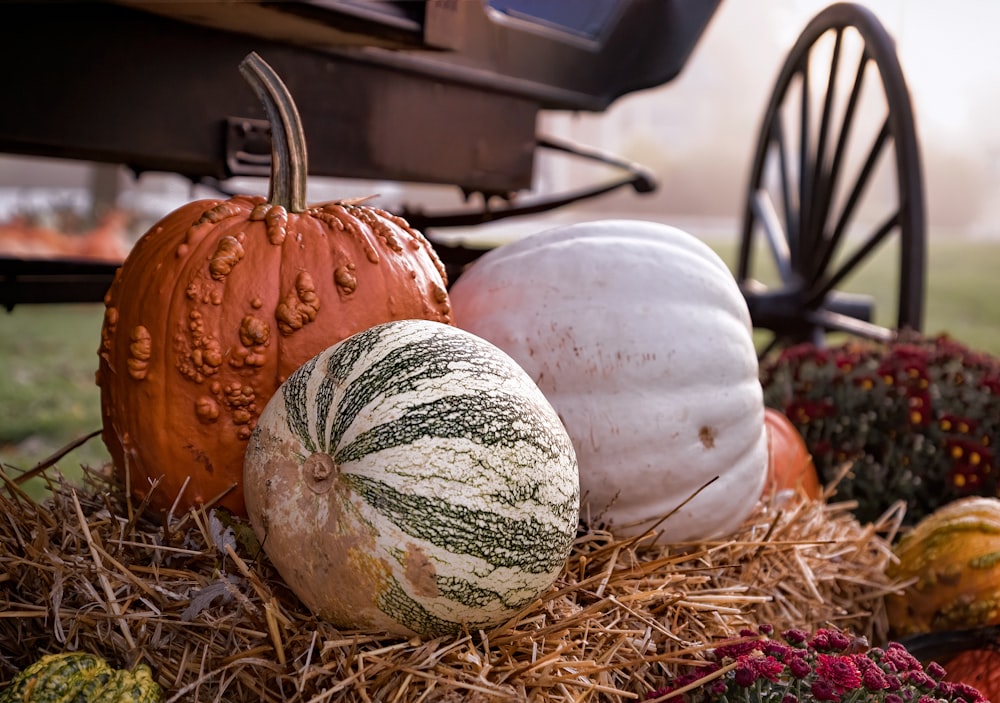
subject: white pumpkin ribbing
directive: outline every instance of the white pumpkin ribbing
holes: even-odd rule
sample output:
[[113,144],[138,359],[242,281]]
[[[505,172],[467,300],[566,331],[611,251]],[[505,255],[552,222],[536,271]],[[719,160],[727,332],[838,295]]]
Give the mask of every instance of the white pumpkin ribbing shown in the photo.
[[[468,333],[443,324],[413,320],[376,326],[326,350],[292,374],[263,412],[248,449],[245,471],[248,510],[267,548],[276,535],[313,535],[316,550],[302,549],[291,559],[285,546],[267,552],[290,584],[331,567],[322,562],[341,547],[325,548],[324,540],[357,539],[367,545],[334,567],[379,571],[372,608],[347,623],[338,603],[330,604],[326,596],[301,588],[296,592],[312,609],[338,623],[379,629],[435,634],[498,623],[533,601],[555,578],[566,559],[578,523],[579,483],[572,445],[552,407],[524,371],[496,347]],[[315,455],[329,455],[336,467],[335,486],[328,490],[296,474],[307,473],[306,460]],[[281,479],[282,470],[297,477]]]
[[748,308],[729,269],[707,245],[685,232],[652,222],[617,220],[581,223],[528,236],[485,254],[456,281],[450,293],[455,323],[503,348],[530,374],[558,411],[577,448],[585,517],[608,519],[618,534],[634,534],[650,528],[712,478],[718,479],[659,526],[665,540],[682,541],[721,535],[735,529],[753,508],[765,482],[767,461],[763,400]]

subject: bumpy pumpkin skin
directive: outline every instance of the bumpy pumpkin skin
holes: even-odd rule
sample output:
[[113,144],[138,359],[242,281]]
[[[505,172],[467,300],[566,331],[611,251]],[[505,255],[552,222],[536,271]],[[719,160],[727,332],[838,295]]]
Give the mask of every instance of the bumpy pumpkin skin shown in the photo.
[[356,204],[326,203],[295,215],[261,197],[237,196],[230,199],[191,202],[166,216],[139,240],[120,269],[106,297],[97,376],[103,413],[103,438],[115,464],[137,498],[144,498],[154,480],[162,480],[150,499],[153,510],[169,509],[183,487],[178,510],[202,504],[233,488],[219,504],[240,515],[246,512],[240,483],[245,446],[264,404],[293,370],[320,351],[355,332],[386,321],[410,318],[451,321],[444,269],[425,238],[399,218],[377,209]]
[[245,465],[246,499],[250,520],[266,553],[286,583],[313,612],[341,628],[436,636],[497,625],[531,604],[558,578],[577,533],[580,495],[578,471],[572,443],[551,405],[515,361],[488,343],[455,327],[408,319],[370,328],[322,352],[297,370],[268,403],[247,449]]
[[127,701],[131,703],[159,703],[162,699],[162,691],[147,665],[140,663],[132,670],[112,668],[105,660],[95,655],[83,652],[67,652],[43,656],[16,675],[7,687],[0,692],[0,703],[50,703],[54,701],[85,701],[96,703]]
[[886,570],[889,577],[900,582],[916,579],[915,583],[900,593],[890,594],[885,601],[892,635],[898,637],[920,633],[963,629],[986,625],[1000,624],[1000,498],[970,497],[948,503],[923,519],[897,543],[893,551],[899,560]]
[[[768,469],[763,400],[749,311],[733,277],[723,261],[706,244],[681,230],[652,222],[611,220],[580,223],[532,235],[487,253],[462,274],[450,291],[455,324],[494,343],[518,361],[554,405],[574,442],[578,458],[585,519],[605,521],[618,535],[633,535],[655,527],[666,541],[683,541],[727,534],[739,526],[760,498]],[[714,478],[697,496],[670,514]]]

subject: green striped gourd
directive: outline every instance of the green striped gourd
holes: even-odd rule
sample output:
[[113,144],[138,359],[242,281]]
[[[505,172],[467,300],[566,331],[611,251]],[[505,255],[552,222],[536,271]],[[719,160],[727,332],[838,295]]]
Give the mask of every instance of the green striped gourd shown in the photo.
[[89,703],[157,703],[162,700],[162,692],[146,664],[139,664],[132,670],[112,668],[104,659],[92,654],[80,652],[45,655],[16,675],[7,688],[0,692],[0,703],[75,703],[80,700]]
[[448,325],[420,319],[381,324],[337,343],[296,370],[266,405],[249,443],[243,470],[248,515],[268,556],[287,584],[314,613],[340,627],[434,636],[496,625],[522,610],[551,585],[566,561],[579,520],[579,480],[574,448],[555,411],[526,373],[506,354],[485,340]]

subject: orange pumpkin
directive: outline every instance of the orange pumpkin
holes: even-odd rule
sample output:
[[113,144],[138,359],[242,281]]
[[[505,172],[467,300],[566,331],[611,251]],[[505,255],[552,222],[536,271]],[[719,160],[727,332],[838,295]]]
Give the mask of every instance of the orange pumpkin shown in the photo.
[[768,476],[764,491],[765,496],[784,490],[801,490],[804,495],[811,499],[819,499],[822,495],[822,489],[812,457],[802,436],[792,422],[781,412],[768,406],[765,410],[765,424],[767,431],[768,461]]
[[945,668],[947,672],[944,680],[952,682],[964,683],[972,686],[979,690],[989,701],[1000,701],[1000,652],[990,649],[979,649],[963,651],[947,661]]
[[306,208],[306,147],[295,105],[278,75],[253,53],[239,67],[262,100],[272,127],[272,170],[269,197],[238,195],[226,200],[204,200],[183,205],[153,226],[137,243],[118,272],[107,295],[97,374],[103,413],[103,437],[117,469],[136,498],[143,499],[158,480],[149,504],[160,511],[176,504],[180,510],[221,498],[219,505],[245,515],[240,485],[246,442],[266,402],[292,371],[332,344],[376,324],[401,319],[419,318],[451,323],[444,268],[427,240],[398,216],[354,202],[331,202]]

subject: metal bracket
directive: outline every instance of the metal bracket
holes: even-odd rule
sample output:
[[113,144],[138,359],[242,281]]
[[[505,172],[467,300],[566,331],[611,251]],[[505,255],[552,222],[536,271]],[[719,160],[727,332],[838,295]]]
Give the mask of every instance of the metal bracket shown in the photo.
[[271,129],[267,120],[235,117],[227,117],[225,137],[226,159],[226,167],[230,176],[269,176],[271,159]]
[[426,229],[473,226],[508,218],[545,212],[599,196],[626,186],[631,186],[636,193],[644,194],[654,192],[659,187],[655,175],[646,167],[611,154],[583,145],[547,137],[538,137],[536,143],[537,147],[565,153],[576,157],[619,168],[624,172],[619,178],[562,194],[538,197],[527,202],[515,203],[512,197],[504,198],[508,205],[495,209],[489,209],[490,198],[485,196],[483,208],[429,213],[422,210],[404,208],[401,216],[417,229],[422,231]]

